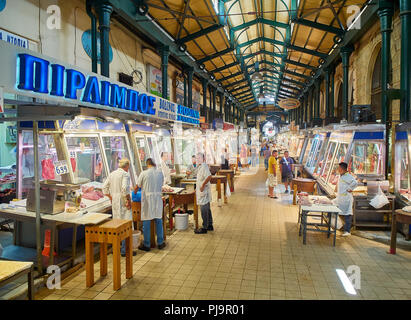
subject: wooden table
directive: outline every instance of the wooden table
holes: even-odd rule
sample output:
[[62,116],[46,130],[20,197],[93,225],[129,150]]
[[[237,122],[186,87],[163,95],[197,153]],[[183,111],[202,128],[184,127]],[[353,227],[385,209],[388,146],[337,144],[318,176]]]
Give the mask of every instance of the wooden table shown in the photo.
[[211,164],[210,166],[209,164],[209,169],[212,175],[216,174],[221,168],[221,165],[219,165]]
[[196,199],[196,193],[197,192],[193,191],[183,190],[185,191],[170,193],[164,193],[162,194],[167,194],[169,197],[169,230],[173,230],[174,225],[173,220],[173,208],[172,206],[174,200],[174,206],[180,205],[184,205],[184,209],[187,210],[188,206],[188,204],[193,204],[195,224],[195,228],[198,229],[198,209]]
[[0,260],[0,286],[6,285],[6,284],[11,282],[27,274],[28,280],[28,300],[34,300],[34,291],[33,266],[33,262],[24,262],[8,261],[4,261]]
[[[300,237],[303,230],[303,244],[306,244],[306,235],[307,231],[310,231],[327,233],[327,238],[329,238],[332,233],[334,234],[333,245],[334,247],[336,242],[336,237],[338,214],[341,213],[341,210],[335,206],[331,205],[314,205],[310,206],[301,206],[301,222],[299,230],[299,235]],[[308,223],[307,219],[309,216],[314,217],[321,217],[321,224],[315,223]],[[335,214],[335,226],[334,231],[331,231],[331,222],[332,214]],[[307,226],[312,226],[321,227],[325,226],[329,229],[326,230],[316,229],[308,229]],[[328,215],[328,222],[325,224],[323,224],[324,213]]]
[[[45,214],[41,214],[41,224],[50,227],[51,232],[50,243],[50,251],[49,256],[42,259],[43,263],[43,268],[46,267],[46,264],[51,265],[56,264],[61,265],[68,260],[73,266],[77,251],[77,225],[98,224],[110,218],[110,215],[96,212],[88,212],[87,208],[76,213],[62,213],[53,215]],[[57,227],[64,225],[69,226],[73,228],[72,247],[71,257],[58,263],[55,262],[56,259],[53,254],[55,245],[56,231]],[[0,218],[12,219],[17,221],[35,223],[36,219],[36,213],[29,211],[22,207],[17,207],[14,209],[0,209]],[[8,260],[24,260],[24,257],[20,257],[16,258],[7,256],[7,247],[5,247],[1,258]],[[17,251],[19,247],[17,239],[19,237],[18,230],[14,230],[14,241],[13,252]],[[37,259],[29,260],[35,262],[35,266],[37,267]],[[28,249],[24,248],[24,252],[36,249]],[[101,207],[95,207],[95,210],[102,209]],[[42,274],[43,270],[37,270]]]
[[303,192],[312,193],[312,194],[316,193],[315,184],[316,186],[316,180],[304,178],[293,178],[292,181],[291,187],[293,190],[293,205],[297,204],[296,203],[296,194],[299,192]]
[[96,226],[86,226],[85,233],[86,238],[85,242],[86,260],[86,286],[91,287],[94,283],[94,252],[93,247],[95,242],[100,243],[100,276],[104,276],[107,275],[107,245],[108,243],[112,244],[113,256],[113,289],[116,290],[120,289],[121,285],[121,276],[120,257],[121,241],[126,240],[126,278],[128,279],[132,278],[133,273],[132,248],[132,220],[114,219]]
[[406,224],[411,224],[411,213],[406,212],[400,209],[398,209],[392,214],[391,235],[390,248],[389,253],[392,254],[396,254],[397,234],[397,222],[403,223]]
[[221,206],[221,198],[222,194],[221,189],[221,184],[223,184],[224,188],[224,203],[227,203],[226,188],[227,181],[227,177],[223,175],[213,175],[210,181],[211,184],[216,184],[217,191],[218,197],[218,202],[217,200],[218,206]]
[[220,169],[218,173],[220,175],[225,175],[227,178],[228,184],[229,182],[230,191],[233,192],[235,191],[234,184],[234,170],[224,169]]

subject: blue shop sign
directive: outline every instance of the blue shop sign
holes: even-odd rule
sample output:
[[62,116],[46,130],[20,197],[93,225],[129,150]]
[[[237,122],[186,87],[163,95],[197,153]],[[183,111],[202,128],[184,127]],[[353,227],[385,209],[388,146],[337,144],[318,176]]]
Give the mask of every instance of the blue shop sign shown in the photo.
[[17,69],[17,88],[39,94],[43,94],[91,104],[111,107],[135,112],[162,119],[193,124],[199,124],[199,111],[185,107],[155,96],[137,91],[129,87],[119,85],[103,79],[107,78],[98,77],[93,74],[87,75],[79,71],[72,68],[67,68],[59,63],[51,63],[47,60],[25,53],[18,54]]

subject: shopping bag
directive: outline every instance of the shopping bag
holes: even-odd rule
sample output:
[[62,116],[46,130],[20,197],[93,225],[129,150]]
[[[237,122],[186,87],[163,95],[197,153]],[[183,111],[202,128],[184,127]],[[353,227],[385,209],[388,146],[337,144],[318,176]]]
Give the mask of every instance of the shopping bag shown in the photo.
[[226,185],[226,197],[230,197],[231,195],[231,193],[230,188],[228,182]]
[[[339,230],[343,228],[345,222],[344,221],[344,216],[339,215],[337,221],[337,230]],[[335,229],[335,215],[333,212],[331,215],[331,219],[330,223],[331,229]]]
[[269,178],[267,178],[265,183],[266,187],[269,187],[270,183]]
[[378,191],[376,196],[370,201],[370,205],[377,209],[379,209],[388,204],[389,204],[389,200],[388,199],[381,189],[379,185],[378,187]]

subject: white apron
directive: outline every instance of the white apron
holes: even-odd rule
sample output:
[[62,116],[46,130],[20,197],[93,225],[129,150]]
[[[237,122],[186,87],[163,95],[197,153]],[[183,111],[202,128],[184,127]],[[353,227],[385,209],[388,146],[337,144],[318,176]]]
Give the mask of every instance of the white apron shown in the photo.
[[341,211],[340,215],[352,215],[353,213],[352,209],[353,205],[353,197],[352,193],[346,190],[354,190],[358,184],[354,177],[347,173],[340,177],[338,184],[338,192],[336,202],[336,204]]
[[126,208],[126,197],[130,192],[130,178],[129,173],[120,168],[111,173],[104,183],[103,188],[103,194],[110,194],[112,198],[112,211],[113,219],[117,219],[132,220],[132,211]]
[[137,183],[141,190],[141,220],[144,221],[156,219],[161,219],[163,214],[162,186],[163,184],[164,178],[161,170],[157,170],[153,167],[142,172],[139,177]]

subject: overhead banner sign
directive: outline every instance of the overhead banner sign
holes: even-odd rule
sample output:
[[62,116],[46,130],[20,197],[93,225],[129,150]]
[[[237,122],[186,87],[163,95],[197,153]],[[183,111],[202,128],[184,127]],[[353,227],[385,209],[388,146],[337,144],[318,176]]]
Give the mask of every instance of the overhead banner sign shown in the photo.
[[199,111],[185,107],[148,93],[136,91],[134,88],[93,73],[80,70],[76,67],[59,62],[55,59],[42,56],[20,48],[15,48],[4,42],[0,42],[0,69],[2,73],[0,80],[0,86],[4,87],[6,92],[21,94],[56,102],[62,105],[77,105],[106,110],[114,110],[134,114],[142,115],[158,119],[187,123],[195,125],[199,125]]

